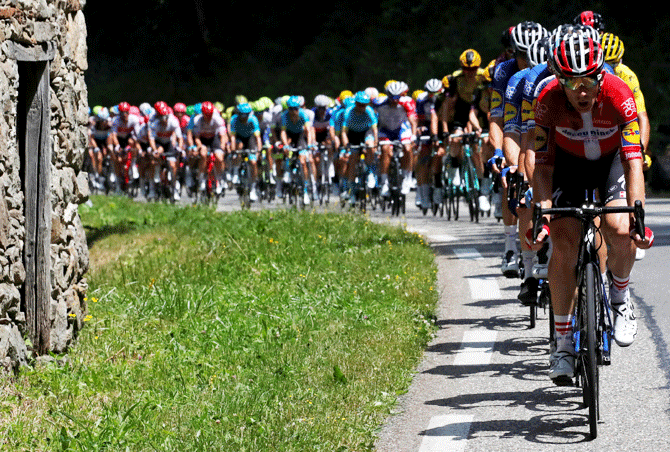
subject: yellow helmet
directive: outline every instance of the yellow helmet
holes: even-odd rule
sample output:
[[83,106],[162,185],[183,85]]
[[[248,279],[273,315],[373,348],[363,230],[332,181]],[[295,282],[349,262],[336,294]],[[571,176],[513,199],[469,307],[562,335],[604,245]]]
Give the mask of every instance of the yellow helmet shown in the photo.
[[340,93],[339,97],[340,101],[342,101],[347,98],[350,97],[354,96],[353,95],[352,91],[348,90],[344,90]]
[[620,38],[613,34],[608,32],[603,34],[601,42],[601,45],[603,49],[605,62],[612,64],[620,62],[623,56],[624,52],[624,47],[623,43]]
[[449,75],[442,77],[442,82],[444,89],[448,89],[449,87]]
[[459,60],[462,67],[467,68],[478,68],[481,64],[481,57],[477,51],[473,49],[467,49],[460,55]]
[[488,81],[486,82],[491,82],[493,79],[493,74],[495,70],[496,62],[494,58],[486,67],[484,73],[484,78]]
[[416,102],[422,94],[426,92],[425,91],[420,89],[418,89],[412,92],[412,97]]

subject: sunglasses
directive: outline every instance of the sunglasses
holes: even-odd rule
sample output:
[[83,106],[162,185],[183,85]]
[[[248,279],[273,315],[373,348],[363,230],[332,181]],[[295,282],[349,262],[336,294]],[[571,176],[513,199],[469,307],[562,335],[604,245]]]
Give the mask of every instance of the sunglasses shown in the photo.
[[583,87],[586,89],[592,89],[596,87],[599,83],[602,77],[602,74],[598,74],[597,76],[591,76],[571,78],[561,78],[559,79],[561,83],[565,88],[573,91]]

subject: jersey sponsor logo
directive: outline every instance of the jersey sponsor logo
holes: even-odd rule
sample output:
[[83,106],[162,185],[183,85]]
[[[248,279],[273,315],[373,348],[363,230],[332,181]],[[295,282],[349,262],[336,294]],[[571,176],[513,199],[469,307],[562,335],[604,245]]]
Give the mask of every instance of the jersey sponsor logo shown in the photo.
[[504,115],[504,121],[506,122],[514,120],[517,117],[518,111],[516,107],[510,104],[505,104]]
[[568,127],[556,127],[557,132],[571,140],[587,142],[603,140],[613,136],[617,131],[618,127],[606,128],[583,128],[578,130]]
[[525,100],[523,101],[522,102],[522,121],[525,122],[534,119],[533,112],[533,107],[532,105],[529,101]]
[[624,114],[626,118],[630,118],[634,116],[636,112],[636,106],[635,102],[633,98],[629,98],[621,104],[622,109]]
[[502,97],[499,92],[494,91],[491,96],[491,108],[492,110],[498,108],[501,106],[503,101]]
[[640,136],[640,132],[639,125],[637,121],[632,121],[624,126],[622,130],[622,146],[626,147],[633,146],[640,146],[641,141]]
[[537,103],[534,110],[535,117],[537,121],[543,121],[544,117],[544,116],[548,110],[548,106],[546,104],[542,103]]

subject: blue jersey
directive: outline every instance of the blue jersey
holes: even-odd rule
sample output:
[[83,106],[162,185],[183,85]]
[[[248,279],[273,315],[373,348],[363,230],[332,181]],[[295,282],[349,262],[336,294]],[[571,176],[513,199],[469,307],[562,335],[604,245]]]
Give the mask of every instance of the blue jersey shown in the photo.
[[516,72],[510,78],[504,96],[504,124],[503,131],[506,133],[520,134],[521,130],[521,115],[522,97],[526,74],[531,70],[527,68]]
[[341,132],[344,118],[344,112],[347,110],[343,107],[333,112],[331,116],[330,125],[337,133]]
[[283,112],[281,118],[281,128],[290,132],[294,134],[299,134],[303,132],[305,125],[311,124],[310,118],[307,113],[304,109],[301,109],[297,112],[299,113],[297,121],[293,122],[289,116],[290,112],[288,110]]
[[535,92],[538,83],[552,75],[552,74],[546,62],[533,67],[526,75],[523,90],[521,112],[521,134],[525,133],[535,127],[534,110],[536,98]]
[[232,116],[230,123],[230,133],[246,138],[247,138],[253,135],[260,135],[260,127],[258,119],[255,115],[249,115],[247,120],[248,121],[244,122],[240,119],[238,113]]
[[519,69],[516,59],[511,59],[500,63],[496,66],[491,84],[492,91],[491,96],[491,107],[490,112],[491,118],[504,118],[504,100],[509,80]]
[[355,106],[351,106],[344,111],[343,115],[342,128],[345,128],[354,132],[364,132],[377,125],[377,116],[372,107],[368,106],[367,105],[363,113],[361,113],[355,109]]

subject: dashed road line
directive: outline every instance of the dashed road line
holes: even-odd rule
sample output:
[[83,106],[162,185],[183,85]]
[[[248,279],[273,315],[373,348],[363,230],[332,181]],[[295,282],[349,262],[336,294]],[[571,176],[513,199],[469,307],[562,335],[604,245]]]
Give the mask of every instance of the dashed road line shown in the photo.
[[466,446],[471,424],[473,420],[473,416],[469,415],[442,415],[431,418],[428,428],[424,433],[424,436],[418,452],[459,452],[464,451]]

